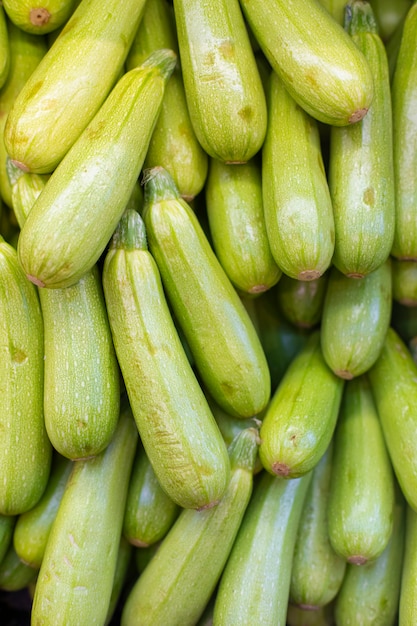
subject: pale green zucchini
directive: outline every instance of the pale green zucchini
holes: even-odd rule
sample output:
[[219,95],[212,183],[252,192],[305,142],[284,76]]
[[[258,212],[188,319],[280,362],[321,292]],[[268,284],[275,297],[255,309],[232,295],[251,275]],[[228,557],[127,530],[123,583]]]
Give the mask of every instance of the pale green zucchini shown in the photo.
[[293,0],[290,4],[285,0],[240,0],[243,11],[254,35],[276,73],[281,77],[286,87],[298,104],[314,117],[325,123],[333,125],[343,125],[357,122],[366,114],[373,97],[373,81],[369,67],[363,55],[336,21],[317,0]]
[[343,25],[344,21],[344,17],[346,2],[346,0],[319,0],[321,4],[340,25]]
[[374,79],[374,98],[365,118],[352,126],[340,128],[331,127],[329,167],[329,183],[333,206],[335,225],[335,246],[333,264],[343,273],[349,276],[361,277],[375,270],[388,258],[393,241],[395,224],[395,200],[392,137],[392,118],[389,75],[387,56],[383,43],[377,33],[377,27],[370,3],[360,0],[352,0],[346,12],[346,28],[355,44],[367,60]]
[[145,230],[141,217],[135,211],[129,211],[122,217],[105,260],[103,271],[103,282],[106,304],[116,352],[133,412],[144,447],[161,486],[174,502],[185,508],[202,508],[214,505],[222,496],[229,480],[229,465],[227,450],[213,416],[179,339],[164,294],[158,269],[147,247]]
[[49,477],[52,449],[45,427],[43,408],[44,374],[44,348],[43,344],[44,332],[43,321],[36,290],[26,278],[18,262],[15,249],[0,237],[0,337],[1,353],[0,398],[1,407],[0,412],[1,449],[0,458],[0,513],[10,515],[19,514],[33,507],[41,497]]
[[124,606],[121,622],[122,626],[167,626],[193,626],[202,614],[210,599],[227,560],[251,496],[253,483],[253,471],[258,444],[258,433],[256,429],[251,428],[242,431],[229,447],[231,470],[230,482],[223,497],[217,506],[202,511],[188,510],[183,511],[155,554],[130,591]]
[[307,280],[317,278],[324,273],[331,263],[334,247],[334,220],[329,189],[323,163],[317,122],[298,105],[276,73],[272,72],[270,77],[268,101],[268,130],[262,150],[262,187],[266,229],[272,254],[277,264],[283,272],[294,279]]
[[50,624],[63,624],[67,626],[94,625],[104,625],[109,608],[118,554],[129,478],[137,442],[137,429],[128,409],[123,409],[114,438],[104,452],[93,459],[75,462],[50,533],[36,585],[32,609],[32,621],[33,625]]
[[119,81],[94,118],[53,173],[31,211],[22,229],[18,245],[19,259],[29,278],[39,286],[60,288],[73,285],[95,264],[104,250],[126,206],[138,178],[163,97],[165,84],[173,70],[176,60],[175,54],[169,50],[160,50],[152,54],[142,65],[125,74]]
[[244,516],[226,566],[221,578],[214,607],[213,626],[252,626],[257,623],[266,626],[284,625],[287,611],[294,550],[301,513],[311,477],[311,473],[297,479],[289,480],[263,472],[255,487],[253,495]]
[[145,4],[144,0],[125,0],[121,6],[119,0],[83,0],[76,9],[56,40],[20,92],[9,114],[4,137],[8,154],[24,169],[39,173],[48,173],[53,171],[98,111],[117,79],[122,68],[131,43],[139,23]]
[[311,280],[305,281],[292,278],[284,274],[278,283],[276,291],[277,297],[277,303],[281,312],[288,322],[299,328],[310,329],[315,327],[321,322],[325,295],[326,294],[329,276],[329,272],[326,272],[317,278]]
[[333,373],[327,365],[323,357],[320,345],[320,332],[315,330],[309,337],[305,345],[289,365],[267,408],[260,431],[261,443],[259,450],[262,465],[271,473],[291,478],[299,477],[312,470],[322,457],[331,441],[336,424],[344,385],[344,381]]
[[266,101],[260,77],[238,0],[174,0],[174,8],[178,40],[185,90],[191,120],[199,142],[207,154],[224,162],[241,163],[247,161],[259,151],[264,140],[267,123]]
[[40,35],[48,33],[64,25],[73,12],[76,5],[76,0],[3,0],[3,6],[9,18],[17,27],[26,32],[33,34]]
[[214,253],[195,214],[189,205],[180,198],[172,178],[163,168],[154,168],[147,172],[145,182],[145,206],[143,215],[147,232],[149,248],[157,263],[168,299],[193,355],[196,367],[206,387],[218,404],[228,412],[236,416],[251,417],[261,412],[268,402],[270,393],[270,380],[267,362],[254,326],[245,308]]
[[368,379],[364,375],[346,383],[342,405],[335,434],[331,482],[328,505],[328,527],[331,544],[336,552],[350,563],[361,565],[380,556],[386,547],[392,533],[394,510],[394,476]]

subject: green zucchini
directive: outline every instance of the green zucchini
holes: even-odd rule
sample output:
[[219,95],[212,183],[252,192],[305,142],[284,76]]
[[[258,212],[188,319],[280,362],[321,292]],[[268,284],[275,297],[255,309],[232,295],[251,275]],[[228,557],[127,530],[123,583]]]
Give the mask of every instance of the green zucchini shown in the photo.
[[133,545],[139,547],[146,547],[160,541],[167,533],[173,524],[179,512],[179,507],[162,489],[143,447],[138,446],[129,484],[126,506],[123,524],[123,533],[126,539]]
[[0,589],[9,592],[14,592],[22,590],[37,579],[37,570],[22,562],[19,558],[14,548],[13,543],[11,543],[7,552],[0,564]]
[[330,541],[335,551],[350,563],[361,565],[380,556],[386,547],[392,533],[394,508],[394,477],[369,382],[364,375],[346,383],[342,404],[335,435],[331,482],[328,505],[328,526]]
[[9,18],[17,27],[26,32],[33,34],[40,35],[48,33],[64,25],[73,12],[76,4],[76,0],[3,0],[3,6]]
[[185,508],[200,508],[214,505],[223,496],[229,477],[229,463],[225,444],[183,348],[166,302],[157,266],[147,247],[145,229],[140,215],[133,211],[125,213],[113,238],[110,249],[106,256],[103,271],[103,282],[106,304],[116,352],[133,412],[144,447],[161,486],[173,501]]
[[22,269],[19,265],[15,249],[0,237],[0,339],[2,362],[0,381],[1,408],[0,413],[1,446],[0,463],[0,513],[10,515],[20,514],[33,507],[41,497],[47,483],[51,466],[52,447],[45,428],[43,408],[44,374],[44,326],[36,289],[26,278]]
[[332,470],[333,443],[331,443],[323,456],[312,472],[312,476],[301,515],[295,545],[291,573],[290,602],[298,607],[314,611],[330,603],[338,593],[345,575],[346,561],[335,552],[330,542],[328,527],[328,504]]
[[289,604],[287,614],[287,626],[334,626],[333,604],[326,605],[315,610],[302,609],[302,608]]
[[417,366],[414,362],[410,352],[406,345],[394,330],[389,328],[381,354],[374,365],[368,373],[386,444],[395,473],[403,493],[409,505],[417,510],[417,451],[415,435],[417,424]]
[[267,112],[264,91],[238,0],[173,0],[179,48],[186,96],[191,120],[199,142],[208,155],[227,163],[242,163],[247,161],[259,151],[264,140],[267,123]]
[[321,5],[326,8],[326,9],[335,20],[342,26],[344,22],[344,17],[346,2],[346,0],[319,0]]
[[0,565],[8,550],[13,538],[15,524],[16,522],[17,516],[7,515],[0,514]]
[[330,194],[323,163],[317,122],[298,105],[278,75],[272,71],[269,84],[268,107],[269,118],[267,134],[262,150],[262,187],[266,229],[273,257],[282,271],[292,278],[302,280],[311,280],[322,275],[331,263],[334,247],[334,221]]
[[22,229],[18,245],[19,259],[29,278],[39,286],[56,287],[67,287],[76,283],[96,262],[104,250],[126,206],[138,178],[163,97],[165,84],[173,70],[176,60],[174,53],[169,50],[160,50],[152,54],[142,65],[125,74],[119,81],[94,118],[50,177],[43,192],[35,203]]
[[392,259],[392,296],[394,300],[404,306],[413,307],[417,306],[417,264],[416,260],[399,260],[394,257]]
[[63,624],[67,626],[85,624],[104,624],[109,608],[120,541],[128,483],[137,441],[137,429],[128,409],[123,409],[115,436],[105,451],[93,459],[75,462],[50,533],[36,585],[32,609],[32,624]]
[[11,53],[8,30],[7,18],[4,10],[3,5],[0,5],[0,90],[6,82],[10,70],[11,58]]
[[143,216],[147,232],[149,248],[157,263],[168,299],[193,355],[196,367],[204,384],[217,403],[230,414],[243,417],[251,417],[260,413],[268,403],[270,392],[270,378],[266,359],[254,326],[245,308],[214,253],[195,214],[187,203],[181,199],[169,174],[161,167],[148,171],[145,181],[145,205]]
[[44,37],[27,34],[12,23],[8,22],[8,37],[10,48],[10,66],[7,79],[0,92],[0,193],[3,200],[9,207],[12,207],[11,193],[9,181],[6,168],[7,153],[3,136],[6,122],[8,114],[18,94],[47,51],[47,46]]
[[221,578],[215,603],[213,626],[229,626],[233,624],[241,626],[252,626],[256,624],[272,626],[285,624],[289,594],[293,556],[299,522],[304,501],[311,478],[311,473],[300,478],[288,481],[281,477],[264,472],[255,486],[254,492],[241,524],[226,566]]
[[114,576],[112,589],[106,620],[104,626],[110,626],[113,622],[115,618],[114,616],[123,592],[128,581],[130,572],[129,571],[132,561],[133,549],[132,545],[122,536],[120,540],[115,572]]
[[9,177],[11,192],[11,201],[13,212],[21,229],[26,220],[28,214],[38,197],[43,190],[50,175],[42,175],[25,172],[13,165],[12,161],[7,156],[6,169]]
[[139,26],[135,34],[126,59],[125,66],[127,71],[137,66],[142,64],[152,51],[164,48],[172,49],[178,55],[178,45],[173,8],[167,0],[147,0]]
[[408,506],[406,512],[404,555],[402,566],[401,585],[399,603],[399,625],[405,626],[414,622],[417,609],[417,587],[416,583],[417,579],[417,513],[415,508]]
[[328,271],[317,278],[307,281],[291,278],[287,275],[283,275],[278,284],[276,289],[277,299],[277,303],[282,314],[290,323],[297,327],[307,329],[311,329],[315,327],[321,322],[324,300],[326,294],[329,275]]
[[69,19],[58,37],[20,92],[8,116],[4,137],[7,151],[12,159],[22,168],[37,173],[49,173],[53,171],[98,111],[119,76],[144,8],[145,0],[126,0],[122,6],[118,0],[83,0]]
[[417,94],[417,4],[413,3],[406,15],[391,88],[393,123],[393,147],[395,191],[395,234],[391,252],[397,259],[412,260],[417,260],[417,228],[416,209],[417,185],[415,173],[417,166],[417,121],[414,113]]
[[366,114],[373,97],[373,84],[372,75],[366,60],[343,29],[317,0],[295,0],[289,3],[284,0],[240,0],[242,8],[253,33],[275,72],[280,76],[291,95],[310,115],[327,124],[336,125],[344,125],[357,122]]
[[355,44],[367,60],[374,79],[374,98],[367,114],[358,124],[341,128],[332,127],[331,132],[329,167],[329,183],[333,206],[335,225],[335,246],[333,264],[344,274],[355,277],[361,277],[377,269],[389,256],[394,237],[395,217],[394,173],[392,139],[392,118],[388,62],[384,45],[377,33],[377,27],[370,3],[360,0],[353,0],[346,6],[346,28]]
[[55,518],[58,508],[72,468],[72,462],[56,453],[52,461],[51,473],[45,491],[37,504],[28,511],[18,516],[13,535],[13,542],[16,553],[21,561],[36,569],[40,569],[51,527]]
[[142,626],[193,626],[202,614],[210,599],[223,570],[251,496],[253,483],[253,471],[258,444],[258,433],[256,429],[251,428],[243,430],[229,447],[231,470],[230,482],[223,497],[217,506],[201,511],[183,510],[172,528],[162,542],[158,550],[132,588],[124,605],[121,622],[121,626],[134,626],[138,623]]
[[260,431],[261,443],[259,450],[262,465],[271,473],[290,478],[300,477],[313,469],[322,457],[331,441],[336,424],[344,385],[344,381],[330,370],[323,357],[320,345],[320,332],[315,330],[309,337],[304,347],[291,362],[277,388],[265,413]]
[[230,280],[238,291],[255,295],[267,290],[277,283],[281,276],[281,271],[276,264],[272,256],[266,230],[262,194],[262,183],[261,168],[253,158],[245,164],[226,164],[211,158],[208,179],[205,189],[206,207],[212,242],[217,257]]
[[392,306],[392,285],[390,264],[387,260],[383,265],[361,279],[349,278],[333,267],[330,273],[323,307],[321,331],[321,345],[326,363],[340,377],[350,379],[366,372],[375,362],[381,351],[390,322]]
[[335,602],[335,615],[336,623],[341,626],[394,626],[398,612],[404,549],[404,521],[405,515],[403,498],[399,497],[395,505],[393,531],[387,546],[382,554],[375,560],[358,567],[349,563],[342,586]]

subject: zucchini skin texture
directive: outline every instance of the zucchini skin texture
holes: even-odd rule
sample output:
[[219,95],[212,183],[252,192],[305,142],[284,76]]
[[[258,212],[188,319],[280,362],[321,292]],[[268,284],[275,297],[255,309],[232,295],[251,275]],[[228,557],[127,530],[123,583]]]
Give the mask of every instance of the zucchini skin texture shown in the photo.
[[98,260],[107,245],[128,202],[138,177],[162,101],[166,81],[171,74],[176,61],[176,55],[171,50],[160,50],[152,54],[143,65],[125,74],[119,81],[94,118],[50,177],[42,193],[33,206],[20,234],[18,246],[19,259],[29,278],[39,286],[55,288],[71,286],[77,282]]
[[405,19],[392,85],[393,139],[395,190],[395,201],[396,219],[394,240],[391,253],[398,259],[411,260],[417,260],[417,228],[416,224],[417,186],[415,173],[417,169],[417,122],[415,118],[415,110],[417,95],[417,6],[415,2],[410,8]]
[[417,421],[417,367],[412,358],[410,351],[394,329],[389,327],[382,351],[375,364],[368,372],[369,377],[386,444],[396,476],[408,504],[417,511],[417,452],[415,442],[415,432]]
[[213,251],[196,216],[188,204],[181,199],[169,174],[162,168],[154,168],[149,171],[145,184],[145,206],[143,214],[150,250],[157,263],[168,299],[193,355],[196,367],[206,387],[217,403],[230,414],[243,417],[251,417],[261,412],[269,401],[270,391],[270,378],[266,358],[250,317]]
[[0,474],[2,478],[0,488],[0,513],[8,515],[20,514],[33,507],[41,497],[49,477],[52,453],[52,447],[45,428],[43,406],[44,374],[43,348],[44,326],[36,289],[26,278],[18,262],[15,249],[0,237],[0,337],[2,364],[0,380],[0,429],[2,433],[0,461]]
[[37,626],[43,624],[62,624],[77,626],[81,624],[104,624],[110,602],[119,547],[128,482],[137,443],[137,430],[128,408],[123,408],[114,438],[105,451],[93,459],[75,462],[50,533],[36,585],[32,609],[32,624]]
[[103,295],[99,271],[96,265],[74,285],[65,289],[40,289],[39,293],[44,323],[45,376],[44,383],[44,413],[46,429],[51,443],[60,454],[72,460],[92,457],[103,451],[112,439],[119,418],[120,404],[119,371]]
[[76,0],[42,0],[41,5],[35,0],[4,0],[3,5],[6,12],[10,20],[19,28],[25,32],[39,36],[50,32],[64,25],[73,12],[76,4]]
[[328,507],[328,524],[330,540],[335,551],[350,563],[362,565],[379,557],[388,544],[392,531],[395,500],[393,471],[380,424],[370,385],[365,375],[346,383],[341,409],[335,434],[331,484]]
[[300,478],[288,481],[283,478],[263,472],[255,486],[253,495],[244,516],[226,566],[221,578],[215,602],[213,621],[213,626],[251,626],[258,623],[267,626],[285,625],[286,620],[293,556],[300,516],[311,479],[311,473]]
[[143,0],[126,0],[122,10],[119,0],[83,0],[72,15],[56,40],[22,89],[9,115],[4,136],[7,151],[13,160],[17,161],[24,169],[38,173],[48,173],[52,172],[97,112],[118,78],[137,27],[145,4]]
[[261,442],[259,450],[260,459],[265,469],[271,473],[291,478],[297,478],[312,470],[321,458],[330,443],[336,424],[344,386],[344,381],[333,373],[324,361],[320,345],[320,332],[315,330],[309,337],[305,345],[289,365],[274,394],[265,413],[260,431]]
[[299,0],[289,3],[284,0],[240,0],[240,4],[255,37],[275,72],[280,76],[291,95],[311,116],[327,124],[338,126],[356,122],[366,114],[373,97],[373,80],[368,64],[361,53],[343,29],[316,0]]
[[276,73],[272,71],[269,82],[268,103],[269,120],[266,137],[262,150],[262,191],[266,229],[272,254],[278,266],[283,273],[294,279],[303,280],[312,280],[322,275],[331,264],[334,247],[334,220],[329,188],[324,168],[317,122],[298,105]]
[[331,269],[324,301],[321,330],[321,344],[324,358],[329,367],[339,376],[345,379],[350,379],[365,373],[370,369],[380,354],[390,322],[392,307],[392,283],[390,262],[386,261],[374,271],[360,279],[348,278],[334,267]]
[[134,626],[138,624],[142,626],[193,626],[199,619],[208,603],[222,572],[230,552],[252,493],[253,483],[253,471],[258,443],[257,429],[250,428],[242,431],[229,447],[231,475],[226,492],[217,506],[201,511],[183,510],[155,554],[134,585],[124,605],[121,626]]
[[264,91],[239,5],[238,0],[174,0],[174,8],[180,56],[186,97],[191,120],[199,142],[209,156],[230,163],[243,163],[255,155],[262,146],[267,126],[267,112]]
[[223,496],[229,477],[229,464],[226,446],[178,337],[164,294],[158,269],[154,260],[147,248],[143,223],[138,213],[131,211],[126,213],[114,237],[103,268],[103,288],[116,352],[135,420],[146,452],[162,487],[174,502],[185,508],[199,508],[213,505]]
[[335,245],[333,263],[341,272],[349,276],[362,277],[374,271],[388,259],[393,243],[396,217],[395,212],[394,168],[393,155],[393,129],[388,62],[384,45],[377,33],[377,28],[370,4],[351,3],[352,18],[348,27],[352,40],[367,60],[374,80],[374,96],[367,115],[356,124],[346,127],[332,127],[330,133],[329,181],[335,223]]

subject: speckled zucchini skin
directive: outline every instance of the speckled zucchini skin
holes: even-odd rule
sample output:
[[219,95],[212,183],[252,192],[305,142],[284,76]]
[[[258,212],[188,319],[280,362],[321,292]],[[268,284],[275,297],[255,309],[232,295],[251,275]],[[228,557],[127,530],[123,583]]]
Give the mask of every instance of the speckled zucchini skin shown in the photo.
[[76,0],[3,0],[3,5],[6,12],[11,21],[19,28],[25,32],[38,35],[42,35],[50,32],[62,26],[70,17],[77,3]]

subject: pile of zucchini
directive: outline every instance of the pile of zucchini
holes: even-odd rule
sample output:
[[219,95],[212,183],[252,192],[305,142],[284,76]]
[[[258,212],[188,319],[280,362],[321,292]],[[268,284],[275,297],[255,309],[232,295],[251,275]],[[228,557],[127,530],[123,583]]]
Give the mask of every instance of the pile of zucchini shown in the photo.
[[31,601],[31,626],[204,626],[413,626],[417,617],[417,2],[405,0],[47,0],[2,0],[0,12],[0,587],[4,597],[25,591]]

